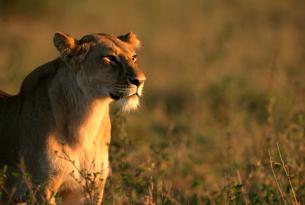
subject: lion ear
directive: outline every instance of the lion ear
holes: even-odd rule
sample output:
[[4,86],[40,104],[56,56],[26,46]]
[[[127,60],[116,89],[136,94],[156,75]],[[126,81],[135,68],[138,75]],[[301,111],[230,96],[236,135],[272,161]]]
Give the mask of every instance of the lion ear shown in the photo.
[[118,38],[123,41],[131,45],[135,48],[140,48],[141,44],[140,40],[139,40],[134,32],[130,32],[124,35],[119,36]]
[[77,40],[75,39],[71,36],[70,35],[59,32],[58,32],[56,33],[55,34],[53,40],[55,46],[60,53],[62,53],[68,50],[70,50],[74,49],[77,45]]

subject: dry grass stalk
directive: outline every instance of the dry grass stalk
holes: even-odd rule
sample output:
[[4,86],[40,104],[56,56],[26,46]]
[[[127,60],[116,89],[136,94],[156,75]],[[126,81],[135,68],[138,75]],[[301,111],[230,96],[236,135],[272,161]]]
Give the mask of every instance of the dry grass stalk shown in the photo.
[[272,171],[273,176],[277,186],[277,188],[280,194],[282,200],[284,204],[285,205],[287,205],[287,203],[285,199],[284,194],[282,190],[276,175],[274,169],[273,164],[275,163],[272,159],[271,157],[270,150],[268,150],[269,158],[270,167]]
[[297,199],[295,191],[292,184],[290,175],[286,165],[283,159],[280,148],[278,142],[277,144],[277,149],[281,162],[282,167],[288,180],[291,192],[292,192],[293,200],[293,204],[296,205],[300,205],[300,203]]

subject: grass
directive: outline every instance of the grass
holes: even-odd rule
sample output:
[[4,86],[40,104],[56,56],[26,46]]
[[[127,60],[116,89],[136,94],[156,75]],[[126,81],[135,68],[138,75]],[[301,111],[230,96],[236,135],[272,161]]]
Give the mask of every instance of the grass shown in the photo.
[[[299,120],[289,123],[285,129],[278,133],[274,130],[273,109],[272,99],[266,108],[267,120],[259,125],[264,129],[262,136],[258,137],[242,150],[241,155],[237,153],[243,144],[236,145],[235,136],[236,131],[228,131],[223,135],[224,145],[221,149],[217,149],[217,156],[209,156],[200,150],[205,143],[212,143],[200,138],[209,137],[193,135],[194,139],[186,139],[192,132],[184,136],[183,131],[179,131],[179,127],[171,125],[165,130],[160,131],[161,138],[149,144],[149,148],[137,148],[138,143],[126,135],[125,129],[115,128],[117,137],[112,144],[112,160],[113,175],[108,183],[108,191],[106,195],[106,204],[144,204],[148,196],[154,204],[281,204],[304,204],[304,157],[300,154],[304,148],[302,141],[304,137],[304,114],[299,114],[295,117]],[[114,121],[116,126],[122,126],[123,121]],[[208,158],[212,158],[210,162],[202,163]],[[205,152],[213,150],[214,147]],[[203,159],[204,155],[208,157]]]
[[106,32],[119,34],[132,30],[137,33],[142,41],[143,47],[139,54],[140,63],[148,78],[141,107],[136,113],[120,116],[113,111],[113,134],[111,146],[111,156],[112,175],[107,182],[104,204],[151,204],[160,205],[181,204],[185,205],[220,204],[305,204],[305,133],[305,87],[304,12],[305,5],[303,1],[268,0],[263,2],[235,0],[205,1],[193,0],[186,4],[172,0],[151,2],[133,1],[103,2],[94,0],[89,3],[78,1],[72,5],[64,1],[61,5],[56,1],[47,1],[34,8],[20,6],[25,2],[17,0],[12,4],[4,3],[6,12],[0,14],[0,25],[2,29],[0,36],[0,88],[15,94],[24,76],[34,68],[57,55],[52,45],[52,36],[55,31],[63,31],[79,37],[87,32]]

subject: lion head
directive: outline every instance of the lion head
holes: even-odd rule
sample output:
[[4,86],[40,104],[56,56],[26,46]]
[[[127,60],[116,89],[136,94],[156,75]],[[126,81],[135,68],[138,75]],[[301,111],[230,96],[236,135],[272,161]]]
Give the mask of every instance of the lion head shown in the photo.
[[139,98],[142,94],[144,83],[146,78],[143,72],[138,66],[136,50],[140,46],[140,42],[134,33],[132,32],[117,37],[111,35],[99,33],[87,35],[78,40],[69,35],[61,33],[56,33],[54,37],[54,45],[61,54],[61,58],[67,66],[76,76],[78,86],[83,93],[93,98],[108,98],[117,101],[121,105],[123,110],[126,111],[135,109],[139,104]]

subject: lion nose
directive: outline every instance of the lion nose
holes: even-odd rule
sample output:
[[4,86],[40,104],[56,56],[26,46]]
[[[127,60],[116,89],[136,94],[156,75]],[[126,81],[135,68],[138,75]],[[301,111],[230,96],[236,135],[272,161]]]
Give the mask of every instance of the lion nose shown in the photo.
[[144,77],[139,78],[141,77],[129,77],[128,79],[130,83],[132,83],[134,85],[139,86],[144,83],[144,81],[147,79]]

